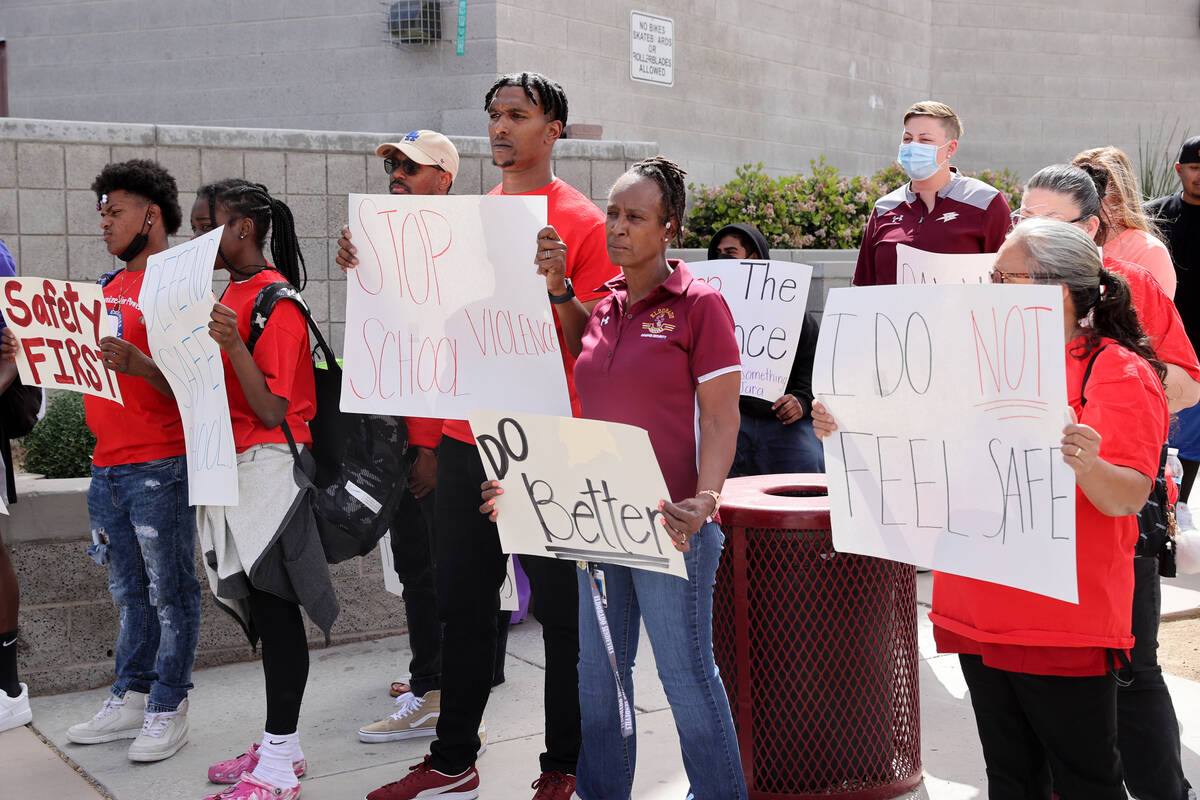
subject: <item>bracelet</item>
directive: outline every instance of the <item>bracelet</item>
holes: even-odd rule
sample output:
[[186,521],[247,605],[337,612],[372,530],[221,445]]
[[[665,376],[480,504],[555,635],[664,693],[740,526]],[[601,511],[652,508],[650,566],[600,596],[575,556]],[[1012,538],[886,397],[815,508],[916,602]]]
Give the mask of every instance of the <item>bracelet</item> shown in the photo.
[[706,518],[706,522],[713,522],[713,517],[718,511],[721,505],[722,497],[718,491],[710,489],[705,489],[697,492],[696,496],[706,495],[711,497],[714,502],[714,509],[711,515]]

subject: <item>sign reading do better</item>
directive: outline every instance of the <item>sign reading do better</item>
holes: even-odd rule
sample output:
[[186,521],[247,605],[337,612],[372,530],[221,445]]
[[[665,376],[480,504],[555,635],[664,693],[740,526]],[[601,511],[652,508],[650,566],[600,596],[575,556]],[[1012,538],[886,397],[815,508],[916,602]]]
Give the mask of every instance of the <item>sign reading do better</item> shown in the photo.
[[574,418],[473,410],[469,417],[488,479],[498,481],[505,492],[497,497],[499,535],[503,552],[607,563],[667,573],[687,578],[682,554],[675,549],[662,523],[658,503],[670,498],[646,431],[630,425]]
[[881,286],[831,290],[827,301],[814,364],[813,390],[837,421],[838,430],[824,440],[834,543],[838,550],[888,558],[1022,589],[1077,603],[1075,560],[1075,483],[1073,471],[1061,460],[1060,445],[1067,407],[1062,297],[1058,286],[949,285]]

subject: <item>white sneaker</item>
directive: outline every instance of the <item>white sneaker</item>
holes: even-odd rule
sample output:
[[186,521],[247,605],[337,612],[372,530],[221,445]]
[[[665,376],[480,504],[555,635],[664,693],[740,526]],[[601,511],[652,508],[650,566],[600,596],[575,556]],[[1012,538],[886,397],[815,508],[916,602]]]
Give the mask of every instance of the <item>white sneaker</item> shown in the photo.
[[146,711],[140,732],[129,748],[128,755],[130,760],[140,762],[150,762],[163,760],[175,754],[188,740],[189,727],[187,717],[188,701],[185,697],[175,711],[163,712],[152,712]]
[[32,716],[29,700],[29,692],[26,684],[20,683],[21,694],[14,698],[8,696],[6,692],[0,690],[0,732],[22,726],[31,722]]
[[139,735],[144,719],[144,713],[148,694],[128,690],[123,699],[109,693],[100,711],[89,721],[77,724],[68,729],[67,736],[70,741],[79,744],[97,744],[122,739],[133,739]]
[[486,725],[484,721],[481,721],[477,734],[480,740],[480,746],[476,756],[482,756],[487,749],[488,743]]

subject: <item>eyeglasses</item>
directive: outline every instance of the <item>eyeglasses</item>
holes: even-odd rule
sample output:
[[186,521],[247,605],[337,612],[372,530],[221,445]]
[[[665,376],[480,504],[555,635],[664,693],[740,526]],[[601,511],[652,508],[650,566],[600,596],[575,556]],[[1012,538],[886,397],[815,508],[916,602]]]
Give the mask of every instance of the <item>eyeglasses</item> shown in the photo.
[[1002,284],[1013,283],[1021,279],[1036,281],[1038,276],[1025,272],[1005,272],[993,269],[990,274],[991,282],[995,284]]
[[1072,220],[1065,220],[1051,213],[1045,214],[1038,214],[1028,213],[1024,208],[1019,208],[1011,213],[1010,217],[1012,226],[1015,227],[1021,222],[1026,220],[1043,218],[1050,219],[1071,224],[1077,223],[1085,219],[1087,215],[1082,215]]
[[393,157],[388,157],[383,159],[383,163],[386,174],[392,175],[399,167],[407,177],[411,177],[416,176],[424,166],[431,166],[440,171],[443,171],[441,167],[437,165],[425,165],[419,164],[407,157],[400,159]]

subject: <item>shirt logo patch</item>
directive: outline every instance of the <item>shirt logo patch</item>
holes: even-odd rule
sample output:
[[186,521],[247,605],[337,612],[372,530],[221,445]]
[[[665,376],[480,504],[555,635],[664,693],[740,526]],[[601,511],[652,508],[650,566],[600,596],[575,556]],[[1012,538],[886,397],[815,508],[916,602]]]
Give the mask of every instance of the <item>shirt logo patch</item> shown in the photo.
[[674,319],[674,313],[668,308],[660,308],[650,312],[650,321],[642,323],[643,329],[656,336],[673,331],[676,327],[673,323],[666,321]]
[[609,321],[610,317],[609,315],[604,315],[606,316],[603,316],[600,323],[603,327],[605,324],[606,326]]
[[893,214],[891,218],[893,223],[900,223],[903,219],[903,214]]
[[943,214],[937,221],[944,222],[949,222],[954,220],[958,218],[959,216],[958,212],[949,211]]

